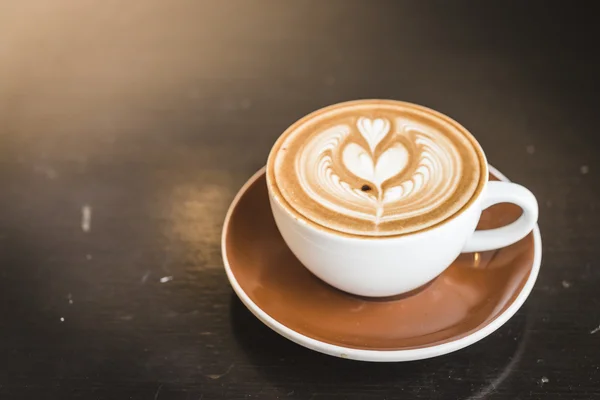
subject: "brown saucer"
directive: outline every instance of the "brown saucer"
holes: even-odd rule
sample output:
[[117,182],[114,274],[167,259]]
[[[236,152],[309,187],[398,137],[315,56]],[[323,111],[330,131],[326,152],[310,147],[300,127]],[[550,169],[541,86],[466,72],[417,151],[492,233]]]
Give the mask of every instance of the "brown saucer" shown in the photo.
[[[409,295],[381,300],[357,297],[340,291],[326,284],[314,276],[297,260],[286,246],[277,229],[270,210],[264,172],[258,174],[239,193],[226,219],[223,237],[223,253],[227,272],[233,287],[244,303],[264,322],[291,339],[309,347],[340,356],[346,356],[335,352],[341,348],[381,352],[429,348],[458,341],[479,331],[488,330],[477,338],[437,353],[453,351],[482,338],[508,320],[525,300],[536,278],[540,260],[539,253],[534,263],[535,246],[533,233],[513,245],[496,251],[462,254],[450,267],[431,283]],[[478,229],[487,229],[505,225],[517,219],[521,213],[520,207],[510,204],[501,204],[484,211]],[[504,314],[493,328],[484,328]],[[426,353],[411,358],[426,358]],[[358,354],[355,358],[369,359]],[[321,342],[326,349],[319,349]],[[495,176],[490,175],[490,179],[497,180]]]

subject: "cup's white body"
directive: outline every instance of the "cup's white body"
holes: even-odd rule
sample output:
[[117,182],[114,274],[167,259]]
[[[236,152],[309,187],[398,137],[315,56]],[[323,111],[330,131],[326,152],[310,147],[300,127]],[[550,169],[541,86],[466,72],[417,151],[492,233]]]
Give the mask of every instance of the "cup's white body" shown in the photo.
[[276,224],[284,240],[293,253],[304,266],[320,279],[341,290],[361,296],[378,297],[395,295],[413,290],[431,281],[448,267],[457,257],[475,230],[482,211],[481,199],[485,193],[485,186],[477,198],[466,208],[449,220],[429,229],[411,234],[393,237],[361,237],[341,235],[307,222],[286,210],[269,189],[270,202]]
[[[303,265],[320,279],[341,290],[358,295],[373,297],[391,296],[411,291],[431,281],[447,268],[461,252],[487,251],[510,245],[525,237],[535,226],[538,216],[538,205],[535,196],[526,188],[514,183],[484,180],[489,176],[485,154],[475,139],[465,128],[459,128],[471,141],[480,164],[480,175],[473,196],[462,209],[442,222],[421,231],[395,236],[365,236],[344,234],[317,224],[299,215],[280,196],[274,172],[274,159],[280,147],[274,146],[267,162],[267,184],[271,206],[276,224],[287,245]],[[516,221],[498,228],[474,232],[483,210],[495,204],[507,202],[517,204],[524,211]],[[422,109],[446,121],[451,120],[430,110]],[[373,138],[371,131],[365,138]],[[294,125],[288,129],[293,131]]]

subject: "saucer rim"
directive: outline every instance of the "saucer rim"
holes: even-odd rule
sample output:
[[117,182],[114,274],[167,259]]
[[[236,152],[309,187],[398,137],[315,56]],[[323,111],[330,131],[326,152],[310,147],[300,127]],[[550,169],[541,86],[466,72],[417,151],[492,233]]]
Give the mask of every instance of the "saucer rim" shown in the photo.
[[[532,231],[534,242],[534,256],[528,279],[518,295],[509,307],[485,325],[465,336],[444,343],[412,349],[390,350],[379,350],[359,349],[327,343],[304,335],[284,325],[269,315],[250,299],[236,279],[228,260],[226,240],[231,217],[237,205],[250,186],[266,172],[266,166],[263,166],[249,178],[239,190],[230,204],[224,221],[221,239],[221,248],[224,267],[229,281],[235,293],[245,306],[262,322],[276,332],[295,343],[315,351],[340,358],[376,362],[399,362],[420,360],[444,355],[460,350],[485,338],[505,324],[522,306],[529,296],[538,277],[542,258],[542,243],[538,224],[536,223]],[[510,182],[508,178],[493,166],[488,164],[488,171],[503,181]]]

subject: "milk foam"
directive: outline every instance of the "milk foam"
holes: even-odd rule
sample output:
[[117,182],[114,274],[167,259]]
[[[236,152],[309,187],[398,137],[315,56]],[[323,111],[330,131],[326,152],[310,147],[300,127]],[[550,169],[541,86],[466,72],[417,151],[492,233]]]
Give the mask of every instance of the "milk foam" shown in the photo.
[[344,118],[327,120],[327,124],[316,124],[302,134],[289,134],[281,147],[289,150],[279,153],[275,161],[275,179],[284,198],[300,213],[317,223],[346,233],[378,236],[414,231],[435,223],[462,206],[474,191],[478,175],[473,173],[473,160],[477,161],[477,155],[473,150],[466,163],[464,158],[465,139],[458,136],[453,137],[435,126],[409,114],[387,113],[383,116],[374,116],[359,111]]

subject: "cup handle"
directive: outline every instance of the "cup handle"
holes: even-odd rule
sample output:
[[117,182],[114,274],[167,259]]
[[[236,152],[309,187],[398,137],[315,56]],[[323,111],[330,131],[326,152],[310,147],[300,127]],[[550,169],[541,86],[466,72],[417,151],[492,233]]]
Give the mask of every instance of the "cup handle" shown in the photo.
[[538,219],[538,204],[534,195],[526,188],[520,185],[514,183],[497,181],[489,181],[482,203],[482,210],[499,203],[513,203],[521,207],[523,211],[522,215],[518,219],[512,223],[502,227],[493,229],[475,231],[468,240],[462,252],[476,252],[492,250],[510,245],[522,239],[532,230]]

